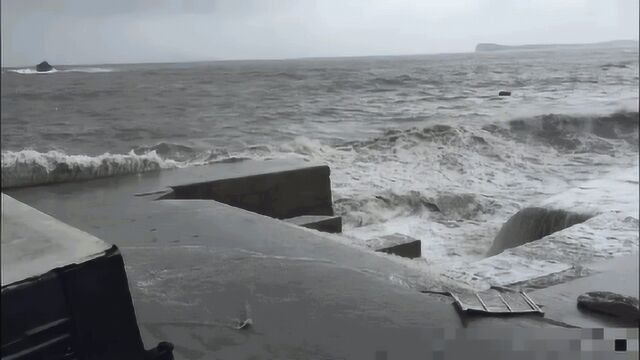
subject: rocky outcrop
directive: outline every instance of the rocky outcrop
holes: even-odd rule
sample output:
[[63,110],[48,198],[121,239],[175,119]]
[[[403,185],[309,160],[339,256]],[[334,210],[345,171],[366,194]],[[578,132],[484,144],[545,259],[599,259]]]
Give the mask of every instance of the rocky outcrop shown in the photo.
[[589,219],[590,215],[572,213],[567,211],[534,207],[521,210],[510,218],[502,227],[493,242],[493,243],[486,256],[492,256],[500,253],[506,249],[515,247],[544,237],[553,233],[583,222]]
[[638,299],[630,296],[626,296],[606,291],[595,291],[580,295],[577,300],[579,308],[627,319],[640,319],[640,311]]
[[53,67],[46,61],[44,61],[42,62],[36,66],[36,71],[39,72],[47,72],[53,70]]

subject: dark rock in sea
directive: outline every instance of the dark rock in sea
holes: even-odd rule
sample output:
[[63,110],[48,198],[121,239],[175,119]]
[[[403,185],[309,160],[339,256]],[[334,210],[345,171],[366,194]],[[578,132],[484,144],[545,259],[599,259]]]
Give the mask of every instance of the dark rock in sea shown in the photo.
[[54,68],[46,61],[44,61],[42,62],[36,66],[36,71],[41,72],[47,72],[52,70]]
[[511,96],[511,92],[509,91],[500,91],[498,95],[501,96]]
[[514,215],[504,224],[495,238],[492,245],[487,254],[487,256],[497,255],[506,249],[522,245],[542,238],[553,233],[588,220],[592,216],[585,214],[579,214],[561,210],[532,207],[521,210]]
[[626,296],[606,291],[595,291],[580,295],[577,300],[579,307],[596,312],[607,314],[622,318],[636,320],[640,319],[640,309],[638,299],[630,296]]

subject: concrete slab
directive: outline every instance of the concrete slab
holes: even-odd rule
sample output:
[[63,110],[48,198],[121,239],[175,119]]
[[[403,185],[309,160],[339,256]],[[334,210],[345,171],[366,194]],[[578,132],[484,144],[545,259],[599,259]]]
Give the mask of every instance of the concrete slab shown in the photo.
[[41,275],[55,268],[74,263],[81,263],[102,255],[113,246],[93,236],[59,221],[50,216],[20,202],[3,193],[2,197],[1,250],[1,271],[2,287],[33,277]]
[[283,220],[289,223],[307,228],[329,233],[342,233],[342,216],[331,216],[309,215],[304,215],[296,217]]
[[637,319],[622,319],[611,316],[599,314],[578,308],[577,299],[581,294],[592,291],[609,291],[628,296],[639,297],[639,260],[637,255],[631,255],[604,261],[589,266],[600,273],[584,278],[578,279],[565,283],[534,291],[530,295],[537,303],[542,304],[547,317],[569,324],[581,327],[593,328],[604,327],[638,327]]
[[488,316],[497,315],[517,315],[531,313],[542,315],[541,311],[537,304],[524,292],[500,291],[493,289],[489,290],[472,294],[457,295],[452,293],[457,305],[460,310],[465,312],[483,314]]

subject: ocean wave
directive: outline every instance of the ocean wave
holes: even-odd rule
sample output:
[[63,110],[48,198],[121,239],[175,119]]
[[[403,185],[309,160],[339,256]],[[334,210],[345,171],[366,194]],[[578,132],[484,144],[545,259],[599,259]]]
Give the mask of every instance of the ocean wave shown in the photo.
[[42,75],[56,73],[60,71],[52,67],[52,70],[44,72],[39,72],[34,69],[30,68],[24,68],[22,69],[12,69],[7,71],[11,72],[26,75],[35,74]]
[[167,142],[162,142],[152,145],[135,147],[126,154],[116,154],[106,153],[97,156],[81,155],[70,155],[60,151],[39,152],[34,150],[28,149],[20,151],[2,151],[2,188],[20,187],[91,179],[105,177],[132,174],[179,167],[197,166],[220,162],[237,162],[247,160],[246,156],[230,154],[226,149],[213,148],[204,150],[186,145]]
[[[31,150],[2,152],[3,187],[26,186],[133,173],[182,166],[202,165],[227,159],[265,159],[291,157],[328,163],[335,168],[345,167],[344,175],[336,175],[332,180],[338,185],[356,182],[389,189],[400,184],[415,185],[414,176],[428,176],[431,181],[440,184],[453,184],[465,179],[458,186],[474,185],[484,182],[496,186],[502,181],[506,186],[514,169],[524,171],[533,177],[551,162],[566,163],[558,154],[599,154],[608,158],[620,154],[638,151],[638,112],[620,112],[604,116],[547,115],[484,125],[437,124],[422,128],[391,129],[370,140],[344,142],[330,145],[317,140],[300,137],[282,144],[251,145],[233,153],[223,148],[204,149],[167,142],[135,147],[127,154],[105,154],[98,156],[70,155],[57,151],[43,153]],[[382,165],[387,171],[379,171]]]
[[33,150],[23,150],[18,152],[8,151],[2,153],[2,188],[30,186],[54,183],[84,180],[111,176],[145,172],[177,167],[182,164],[174,160],[163,159],[154,151],[139,155],[133,152],[126,154],[113,154],[107,153],[98,156],[76,155],[69,155],[59,151],[51,151],[43,153]]
[[44,72],[38,72],[33,68],[29,68],[13,69],[7,70],[10,72],[26,75],[38,74],[39,75],[61,73],[77,72],[84,73],[101,73],[112,72],[115,70],[110,68],[90,67],[79,67],[77,68],[71,68],[59,69],[53,68],[52,70]]
[[424,195],[417,191],[410,191],[406,193],[396,193],[392,191],[385,191],[373,196],[359,196],[340,198],[335,199],[334,206],[337,214],[340,214],[343,218],[344,227],[350,228],[366,226],[372,224],[383,222],[393,218],[404,216],[419,215],[426,211],[440,211],[432,198]]
[[63,72],[72,72],[91,73],[102,73],[113,72],[116,70],[111,68],[90,67],[79,67],[81,68],[76,68],[64,69],[60,71]]
[[596,152],[609,151],[617,145],[616,140],[623,140],[637,151],[638,147],[639,112],[617,112],[609,115],[587,115],[577,116],[573,115],[553,114],[543,115],[530,118],[516,119],[509,121],[506,129],[496,124],[486,126],[482,129],[492,132],[496,132],[515,139],[521,142],[535,142],[550,146],[562,151],[589,152]]
[[589,214],[574,213],[563,210],[534,207],[530,207],[521,210],[510,218],[502,227],[494,240],[492,245],[486,256],[491,256],[496,255],[508,248],[512,248],[526,243],[540,239],[553,233],[583,222],[584,222],[593,216]]
[[338,198],[334,201],[335,211],[343,217],[343,222],[346,228],[354,228],[384,222],[394,218],[410,216],[419,216],[426,213],[431,214],[435,220],[469,220],[476,219],[485,214],[492,214],[501,206],[491,199],[472,193],[459,193],[443,192],[431,195],[424,194],[418,191],[410,191],[402,193],[387,190],[372,196],[359,196]]
[[401,130],[397,129],[387,130],[380,136],[368,140],[347,142],[342,145],[352,147],[359,150],[365,149],[382,151],[400,147],[406,149],[427,144],[444,146],[448,148],[471,148],[483,154],[500,157],[500,153],[492,149],[498,138],[512,142],[527,144],[546,146],[558,151],[583,153],[587,152],[602,153],[612,153],[624,145],[638,152],[639,126],[639,112],[617,112],[609,115],[575,115],[551,114],[511,120],[505,123],[495,122],[479,127],[471,125],[451,125],[437,124],[422,128],[415,127]]
[[198,154],[198,150],[196,148],[180,144],[161,142],[154,145],[146,146],[141,146],[135,147],[132,151],[137,155],[144,155],[153,152],[164,159],[170,159],[180,161],[186,161],[191,160]]
[[[522,120],[504,123],[496,122],[487,127],[480,124],[441,124],[418,128],[388,130],[376,137],[368,140],[344,142],[331,146],[316,140],[301,137],[280,146],[256,146],[248,153],[250,158],[295,157],[329,164],[332,169],[331,179],[336,211],[342,216],[347,231],[406,217],[418,218],[427,217],[432,221],[448,223],[483,221],[490,218],[506,216],[519,210],[526,199],[566,189],[572,181],[587,179],[603,169],[628,166],[639,147],[631,141],[637,138],[637,113],[630,112],[599,116],[580,116],[556,115],[533,117],[523,120],[524,128],[514,124]],[[570,137],[579,142],[580,147],[568,148],[552,137]],[[537,133],[543,128],[547,133]]]

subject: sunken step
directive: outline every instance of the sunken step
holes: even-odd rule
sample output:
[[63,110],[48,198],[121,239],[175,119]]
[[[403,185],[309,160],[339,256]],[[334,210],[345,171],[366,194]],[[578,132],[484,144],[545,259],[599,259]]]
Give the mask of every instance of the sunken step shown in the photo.
[[397,234],[386,235],[378,238],[367,240],[367,246],[379,252],[383,252],[409,258],[417,258],[421,257],[421,241],[402,234],[395,233]]
[[342,233],[342,220],[341,216],[334,216],[312,215],[303,215],[296,217],[285,219],[286,222],[311,229],[329,233]]

